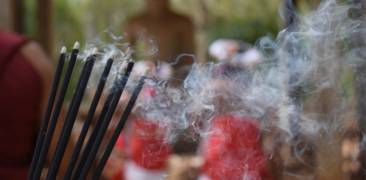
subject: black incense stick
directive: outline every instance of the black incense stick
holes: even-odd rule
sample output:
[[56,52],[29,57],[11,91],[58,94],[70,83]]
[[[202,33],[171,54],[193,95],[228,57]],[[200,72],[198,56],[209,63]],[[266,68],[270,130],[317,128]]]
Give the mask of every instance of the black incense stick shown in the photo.
[[[113,99],[115,87],[112,87],[109,94],[106,99],[103,106],[102,110],[94,126],[91,134],[81,154],[81,156],[75,170],[73,169],[71,169],[72,172],[75,171],[74,176],[79,176],[78,173],[79,172],[80,172],[83,166],[81,163],[86,161],[90,152],[94,142],[93,139],[95,139],[97,135],[103,120],[109,108],[111,100]],[[64,180],[68,180],[72,178],[66,179],[66,175],[64,179]],[[114,85],[118,83],[113,83]],[[116,77],[116,79],[115,82],[117,79]]]
[[39,158],[36,164],[33,175],[31,178],[35,180],[41,179],[40,178],[42,172],[43,166],[45,162],[49,147],[51,143],[59,116],[60,114],[67,90],[72,74],[77,58],[79,52],[79,48],[80,46],[78,42],[76,42],[72,51],[69,63],[66,71],[60,91],[58,98],[55,105],[54,111],[51,118],[49,128],[47,131],[44,142],[41,149]]
[[86,62],[83,67],[80,77],[78,81],[77,86],[72,99],[62,130],[62,132],[57,142],[56,148],[46,179],[48,180],[55,179],[59,169],[67,144],[69,141],[73,127],[74,127],[75,122],[81,103],[84,96],[87,85],[95,62],[96,56],[96,49],[92,55],[87,58]]
[[107,80],[112,66],[113,64],[113,59],[108,59],[107,63],[101,76],[95,93],[88,112],[87,117],[84,122],[83,126],[76,144],[70,160],[69,161],[66,172],[63,179],[67,180],[71,179],[72,173],[80,153],[83,144],[91,124],[97,107],[99,102]]
[[65,62],[66,56],[66,47],[62,47],[61,50],[58,64],[55,73],[47,105],[40,129],[37,139],[35,148],[32,159],[31,165],[29,171],[28,180],[29,178],[30,180],[33,175],[33,171],[35,170],[36,164],[39,158],[41,149],[47,129],[52,111],[57,92],[61,78],[62,73]]
[[107,146],[105,152],[104,152],[95,172],[93,176],[93,180],[98,180],[100,177],[102,173],[106,163],[116,143],[119,136],[125,125],[127,120],[131,113],[137,99],[142,89],[144,84],[145,76],[142,76],[140,79],[138,84],[134,90],[128,103],[124,111],[116,128],[112,136],[110,141]]
[[93,134],[97,134],[95,138],[89,138],[88,144],[92,145],[91,146],[85,148],[85,152],[83,152],[82,159],[79,161],[78,166],[75,173],[74,179],[85,179],[86,176],[90,168],[100,146],[114,113],[117,106],[120,98],[127,83],[130,73],[132,70],[134,64],[131,60],[129,63],[124,75],[120,77],[117,77],[117,81],[115,83],[116,90],[112,90],[114,95],[110,101],[109,105],[107,112],[104,117],[98,119],[101,123],[100,126],[95,128]]

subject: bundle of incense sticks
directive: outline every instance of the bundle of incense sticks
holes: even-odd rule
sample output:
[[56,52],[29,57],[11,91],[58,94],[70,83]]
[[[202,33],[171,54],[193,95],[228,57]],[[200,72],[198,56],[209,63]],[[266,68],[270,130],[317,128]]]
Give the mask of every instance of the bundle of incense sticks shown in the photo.
[[[95,62],[98,57],[96,49],[87,57],[79,76],[77,85],[73,92],[71,102],[64,119],[59,118],[74,69],[78,57],[80,44],[76,42],[71,53],[66,70],[64,68],[67,56],[67,51],[64,46],[61,50],[58,64],[56,69],[48,102],[38,136],[28,177],[28,180],[37,180],[41,178],[47,157],[51,160],[48,170],[45,177],[49,180],[54,179],[59,175],[60,166],[76,120]],[[118,105],[119,100],[125,88],[134,65],[134,61],[127,61],[121,66],[105,101],[101,112],[93,129],[90,128],[95,115],[96,110],[103,92],[114,61],[113,57],[110,57],[105,64],[104,69],[101,75],[89,108],[87,116],[83,122],[83,126],[72,152],[73,151],[71,158],[67,159],[68,163],[64,179],[86,179],[92,164],[96,159],[99,152],[102,156],[101,162],[95,162],[99,165],[92,178],[99,179],[120,133],[133,109],[134,105],[143,86],[146,77],[146,73],[141,76],[120,119],[117,126],[113,131],[112,138],[108,140],[106,149],[101,149],[101,145],[115,111]],[[62,120],[62,129],[59,137],[54,137],[57,122]],[[50,145],[53,140],[58,140],[55,152],[49,152]],[[86,138],[89,131],[91,131],[91,135],[88,139]],[[51,153],[51,157],[47,156]]]

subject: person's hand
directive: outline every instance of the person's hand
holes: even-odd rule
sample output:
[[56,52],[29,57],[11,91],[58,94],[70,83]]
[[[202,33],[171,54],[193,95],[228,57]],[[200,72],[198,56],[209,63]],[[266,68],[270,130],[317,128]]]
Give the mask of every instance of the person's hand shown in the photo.
[[192,156],[188,155],[184,156],[174,155],[169,159],[169,173],[168,180],[188,180],[192,179],[192,180],[196,179],[199,175],[200,169],[203,164],[203,160],[201,157],[197,156]]

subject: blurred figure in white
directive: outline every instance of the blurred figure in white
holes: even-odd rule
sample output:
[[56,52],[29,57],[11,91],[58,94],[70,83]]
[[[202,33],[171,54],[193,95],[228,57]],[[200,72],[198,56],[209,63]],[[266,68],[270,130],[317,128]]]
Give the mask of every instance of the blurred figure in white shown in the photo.
[[221,62],[228,63],[236,67],[245,68],[243,69],[249,68],[249,69],[260,63],[262,61],[262,57],[260,52],[249,44],[237,40],[229,39],[220,39],[215,41],[214,41],[209,48],[209,53],[212,57]]

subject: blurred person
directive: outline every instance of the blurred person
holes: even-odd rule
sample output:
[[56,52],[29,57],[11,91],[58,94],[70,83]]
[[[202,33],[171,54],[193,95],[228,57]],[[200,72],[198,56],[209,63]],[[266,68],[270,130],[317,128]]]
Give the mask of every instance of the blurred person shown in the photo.
[[125,163],[125,180],[143,180],[147,179],[156,180],[163,180],[167,173],[167,161],[171,153],[171,149],[170,145],[164,142],[164,128],[150,120],[148,120],[138,116],[132,119],[133,120],[132,125],[131,132],[128,136],[128,145],[126,151],[130,159]]
[[[170,6],[169,0],[145,0],[145,10],[141,14],[134,17],[129,20],[125,28],[127,41],[138,50],[138,55],[141,51],[144,56],[143,59],[152,61],[158,65],[158,61],[164,62],[169,64],[172,66],[173,70],[171,77],[168,82],[168,85],[173,86],[180,86],[188,73],[193,62],[192,54],[194,54],[195,45],[194,42],[194,26],[192,21],[187,17],[180,15],[172,10]],[[197,143],[183,138],[185,131],[180,134],[182,134],[173,148],[175,153],[194,153],[197,145]]]
[[[169,0],[145,0],[146,5],[143,13],[129,20],[126,27],[127,39],[137,49],[142,46],[153,46],[152,49],[157,48],[157,53],[150,52],[146,60],[157,61],[162,61],[172,63],[175,73],[172,79],[178,79],[183,80],[189,69],[192,62],[192,58],[185,56],[177,63],[173,63],[182,53],[187,54],[194,54],[194,26],[191,20],[187,17],[178,14],[172,11],[170,7]],[[141,51],[147,52],[152,50],[146,48]]]
[[[125,179],[126,180],[143,180],[147,179],[156,180],[163,180],[167,173],[167,161],[172,152],[170,145],[165,140],[164,128],[154,120],[145,118],[144,113],[138,107],[129,119],[126,125],[126,130],[120,136],[117,142],[116,147],[110,159],[108,161],[106,170],[103,175],[107,178],[117,180]],[[131,80],[136,80],[143,74],[146,69],[150,69],[150,77],[165,78],[169,75],[169,65],[161,65],[161,68],[157,68],[151,61],[141,61],[136,63],[135,67],[131,74]],[[148,101],[156,95],[155,87],[145,84],[138,101]],[[122,95],[120,102],[121,107],[125,106],[124,102],[128,102],[129,95],[126,96]],[[120,117],[124,108],[118,108],[115,117]],[[167,71],[168,73],[162,73],[162,71]],[[130,94],[130,92],[126,92],[125,94]]]
[[[47,103],[53,76],[53,67],[49,58],[38,43],[24,36],[10,31],[6,25],[0,23],[0,106],[0,119],[1,123],[0,134],[0,139],[3,144],[0,147],[0,179],[15,180],[27,178],[29,168],[32,158],[37,136]],[[61,164],[59,174],[63,175],[66,169],[67,159],[71,157],[73,142],[71,141],[65,152],[64,158]],[[63,121],[59,120],[55,130],[54,136],[58,138],[60,134]],[[54,138],[49,149],[49,155],[54,154],[57,142]],[[60,119],[64,118],[64,109],[61,110]],[[0,18],[9,19],[4,14],[0,14]],[[51,156],[46,158],[50,160]]]
[[251,45],[247,43],[238,40],[230,39],[219,39],[217,40],[216,40],[210,45],[209,50],[209,55],[211,56],[220,62],[226,63],[231,66],[238,68],[247,69],[252,69],[258,64],[262,62],[262,55],[259,50],[258,50]]
[[[104,172],[104,177],[109,179],[118,180],[143,180],[147,179],[156,180],[163,180],[167,173],[167,165],[168,159],[172,153],[170,145],[164,141],[164,129],[158,124],[150,120],[144,118],[138,115],[133,115],[129,120],[126,126],[127,132],[122,133],[118,139],[115,149],[111,157],[108,161],[107,166]],[[151,88],[144,88],[144,96],[151,93]]]
[[202,173],[199,180],[218,180],[225,179],[236,180],[247,179],[254,180],[271,179],[271,178],[267,170],[267,160],[262,149],[260,139],[260,131],[258,127],[252,119],[244,117],[238,117],[228,114],[223,114],[215,117],[212,122],[210,128],[210,132],[212,132],[204,141],[202,148],[202,154],[204,162],[202,169]]
[[238,82],[231,81],[239,74],[241,70],[222,63],[214,73],[213,79],[210,82],[205,91],[214,91],[217,95],[211,100],[215,108],[215,114],[212,119],[208,124],[208,134],[201,143],[201,153],[203,160],[202,171],[199,180],[219,180],[223,179],[238,180],[244,179],[257,180],[266,180],[271,179],[268,169],[267,157],[265,156],[261,142],[261,133],[259,125],[255,119],[247,115],[243,116],[235,112],[243,108],[240,101],[237,97],[233,96],[233,91],[236,91],[234,84]]
[[5,32],[0,30],[0,87],[1,91],[0,96],[0,119],[1,123],[0,132],[0,139],[2,143],[0,147],[0,179],[14,180],[21,179],[26,179],[31,160],[37,134],[42,117],[48,98],[48,94],[52,79],[52,67],[48,58],[38,44],[26,38],[11,32]]
[[218,60],[219,61],[229,61],[235,58],[236,55],[243,53],[248,50],[251,46],[250,44],[245,43],[238,40],[232,39],[217,39],[210,45],[209,50],[209,55]]

